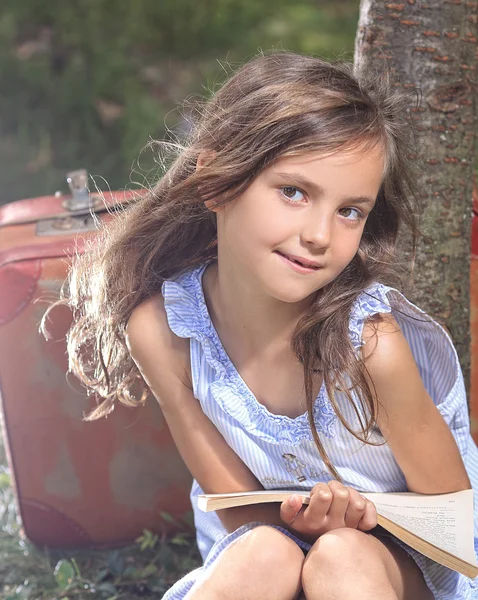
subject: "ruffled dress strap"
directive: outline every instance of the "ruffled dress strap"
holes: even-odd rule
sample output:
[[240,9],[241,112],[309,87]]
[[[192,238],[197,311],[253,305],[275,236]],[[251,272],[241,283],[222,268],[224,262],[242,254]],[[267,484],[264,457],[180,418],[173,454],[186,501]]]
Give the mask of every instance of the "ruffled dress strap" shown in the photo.
[[391,313],[392,311],[389,300],[387,296],[387,292],[390,288],[378,283],[374,283],[360,294],[356,299],[352,307],[349,324],[349,334],[353,347],[357,352],[363,345],[363,328],[367,319],[379,313]]
[[198,285],[201,285],[202,275],[208,263],[206,263],[183,273],[175,278],[164,281],[162,290],[168,322],[171,329],[179,338],[192,338],[200,343],[205,354],[207,361],[215,371],[220,379],[224,378],[227,374],[226,366],[217,345],[213,343],[213,328],[204,299],[201,295]]

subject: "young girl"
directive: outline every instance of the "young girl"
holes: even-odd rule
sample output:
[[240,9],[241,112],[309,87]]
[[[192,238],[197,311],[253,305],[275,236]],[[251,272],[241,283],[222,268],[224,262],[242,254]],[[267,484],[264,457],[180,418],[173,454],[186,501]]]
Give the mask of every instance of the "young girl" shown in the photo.
[[[239,70],[207,104],[193,128],[190,141],[154,189],[115,219],[73,269],[68,290],[75,317],[68,344],[74,372],[105,399],[91,417],[95,418],[112,410],[115,399],[133,406],[146,397],[149,386],[159,402],[179,450],[195,481],[191,493],[203,566],[178,581],[163,598],[169,600],[414,599],[478,599],[478,589],[470,579],[433,562],[378,527],[375,508],[359,491],[442,493],[478,487],[478,452],[470,436],[465,391],[456,353],[445,331],[397,291],[397,235],[404,224],[415,234],[414,205],[417,195],[413,138],[406,115],[409,99],[382,76],[355,73],[349,64],[279,52],[254,59]],[[265,504],[201,514],[197,509],[197,494],[263,489],[312,489],[311,503],[305,509],[295,495],[281,505]]]

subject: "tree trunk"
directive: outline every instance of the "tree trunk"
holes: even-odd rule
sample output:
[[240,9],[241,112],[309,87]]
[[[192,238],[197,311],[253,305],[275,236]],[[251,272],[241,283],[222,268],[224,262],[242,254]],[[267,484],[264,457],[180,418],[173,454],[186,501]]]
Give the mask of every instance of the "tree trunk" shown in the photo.
[[411,99],[409,117],[420,122],[420,161],[423,167],[420,183],[423,191],[423,213],[420,220],[420,228],[424,235],[419,241],[414,284],[409,297],[448,329],[456,345],[467,384],[469,380],[470,361],[469,338],[469,268],[473,175],[475,155],[476,101],[475,91],[477,28],[477,1],[453,0],[410,0],[394,3],[377,0],[361,0],[359,24],[356,37],[355,64],[358,70],[370,66],[391,71],[398,86],[408,89],[419,88],[423,96],[419,107]]

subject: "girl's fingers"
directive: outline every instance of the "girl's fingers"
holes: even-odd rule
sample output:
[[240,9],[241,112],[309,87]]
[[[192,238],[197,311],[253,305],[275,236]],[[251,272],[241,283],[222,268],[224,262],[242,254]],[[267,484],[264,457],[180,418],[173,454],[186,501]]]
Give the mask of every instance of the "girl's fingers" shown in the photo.
[[303,521],[305,526],[311,531],[319,531],[323,526],[333,500],[333,494],[327,483],[317,483],[311,491],[309,504],[306,508],[303,514]]
[[364,531],[369,531],[377,525],[377,512],[374,504],[352,488],[347,487],[337,481],[329,481],[329,483],[317,483],[310,493],[310,500],[309,505],[303,505],[301,497],[294,494],[281,504],[280,515],[283,522],[298,532],[306,536],[311,536],[315,540],[317,536],[337,528],[346,527],[354,528]]
[[345,518],[347,510],[349,506],[350,496],[350,489],[345,486],[336,480],[329,481],[328,486],[332,493],[333,497],[330,507],[327,514],[327,519],[330,527],[334,528],[345,527]]
[[357,490],[349,487],[349,504],[345,516],[345,526],[356,529],[358,525],[365,513],[366,505],[366,501]]
[[280,510],[280,516],[284,523],[290,526],[292,525],[297,516],[300,512],[303,506],[302,500],[300,496],[292,495],[288,499],[281,503]]
[[377,513],[375,505],[369,500],[365,500],[366,504],[364,514],[359,523],[357,528],[363,531],[367,531],[372,529],[377,526]]

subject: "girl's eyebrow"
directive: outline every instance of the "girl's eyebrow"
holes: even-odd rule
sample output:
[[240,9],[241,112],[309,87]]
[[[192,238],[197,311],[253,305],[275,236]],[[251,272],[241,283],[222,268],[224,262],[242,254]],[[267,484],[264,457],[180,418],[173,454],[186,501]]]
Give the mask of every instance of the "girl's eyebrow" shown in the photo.
[[[289,182],[294,183],[310,190],[317,196],[324,195],[325,191],[321,186],[303,176],[301,173],[295,172],[274,172],[273,173],[278,176],[285,179]],[[343,201],[361,204],[369,204],[373,206],[376,200],[365,196],[359,196],[357,197],[348,197],[343,199]]]

